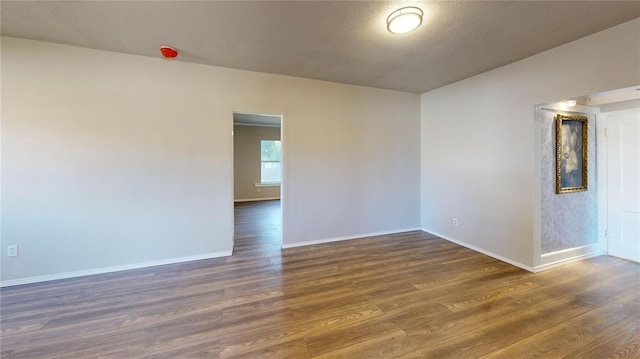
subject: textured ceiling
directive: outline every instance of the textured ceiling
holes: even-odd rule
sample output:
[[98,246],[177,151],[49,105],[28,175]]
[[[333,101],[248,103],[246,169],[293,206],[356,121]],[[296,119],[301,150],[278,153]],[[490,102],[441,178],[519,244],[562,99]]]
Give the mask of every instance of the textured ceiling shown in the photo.
[[[55,42],[91,48],[160,58],[159,45],[172,45],[180,51],[179,61],[183,61],[381,88],[421,93],[527,57],[640,16],[640,2],[636,1],[395,1],[76,1],[13,1],[1,0],[1,35]],[[403,5],[417,5],[425,11],[425,21],[418,30],[403,36],[387,33],[385,20],[389,13]]]

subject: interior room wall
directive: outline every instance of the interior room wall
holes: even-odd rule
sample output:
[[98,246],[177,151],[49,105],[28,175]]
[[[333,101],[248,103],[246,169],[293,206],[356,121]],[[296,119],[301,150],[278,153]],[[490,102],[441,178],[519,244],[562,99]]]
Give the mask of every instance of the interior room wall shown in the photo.
[[234,125],[234,200],[239,201],[280,198],[280,186],[266,187],[255,187],[255,183],[260,183],[261,179],[261,140],[280,140],[280,127],[249,126],[245,125]]
[[[535,152],[537,134],[534,130],[534,109],[537,104],[574,98],[588,94],[637,85],[640,81],[640,18],[502,67],[423,94],[421,100],[421,220],[423,229],[533,271],[540,258],[534,247],[534,233],[539,232],[540,218],[534,210],[535,185],[540,177],[533,165],[539,160]],[[458,218],[459,226],[453,226],[452,218]]]
[[[541,143],[541,164],[540,169],[541,183],[541,255],[564,250],[598,243],[597,231],[598,225],[597,211],[598,207],[596,175],[596,123],[594,114],[561,112],[542,109],[540,113]],[[588,191],[562,194],[556,194],[556,145],[555,116],[558,114],[584,116],[588,118]]]
[[284,114],[284,147],[283,243],[290,245],[372,233],[398,231],[419,226],[419,153],[420,95],[276,75],[213,67],[183,62],[121,54],[50,43],[3,37],[1,41],[2,189],[1,247],[16,243],[20,249],[19,257],[1,257],[2,285],[6,285],[170,262],[231,254],[232,246],[233,214],[232,151],[232,112]]

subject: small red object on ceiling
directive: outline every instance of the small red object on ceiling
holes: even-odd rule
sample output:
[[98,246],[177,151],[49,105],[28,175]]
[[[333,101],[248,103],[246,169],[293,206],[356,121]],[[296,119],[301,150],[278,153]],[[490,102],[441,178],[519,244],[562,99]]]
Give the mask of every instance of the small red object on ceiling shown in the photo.
[[169,46],[162,46],[161,45],[160,50],[162,54],[165,58],[173,58],[177,57],[178,53],[177,50]]

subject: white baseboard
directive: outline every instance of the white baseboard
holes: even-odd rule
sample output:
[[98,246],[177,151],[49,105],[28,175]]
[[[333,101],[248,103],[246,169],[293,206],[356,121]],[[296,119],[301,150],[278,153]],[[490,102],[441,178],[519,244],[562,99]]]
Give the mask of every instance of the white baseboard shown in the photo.
[[408,232],[422,230],[418,227],[412,227],[410,228],[400,229],[389,231],[370,233],[338,237],[322,239],[302,242],[290,243],[286,244],[282,243],[282,248],[286,249],[304,246],[327,243],[341,241],[356,239],[370,237]]
[[605,254],[597,242],[596,244],[567,249],[549,253],[542,254],[540,260],[540,264],[534,268],[534,272],[539,272],[573,262],[602,255]]
[[426,229],[421,229],[426,232],[430,233],[448,241],[455,243],[462,246],[473,250],[491,257],[531,272],[535,272],[534,268],[530,266],[511,259],[507,258],[503,256],[492,252],[467,243],[447,236],[441,234],[437,232]]
[[235,198],[234,203],[241,202],[250,202],[259,201],[276,200],[280,200],[280,197],[268,197],[264,198],[260,198],[244,199],[236,199]]
[[233,253],[230,251],[223,251],[221,252],[217,252],[191,256],[173,258],[123,265],[90,269],[85,270],[61,273],[39,276],[8,280],[0,282],[0,287],[5,287],[42,282],[63,279],[115,272],[171,264],[222,257],[229,256]]

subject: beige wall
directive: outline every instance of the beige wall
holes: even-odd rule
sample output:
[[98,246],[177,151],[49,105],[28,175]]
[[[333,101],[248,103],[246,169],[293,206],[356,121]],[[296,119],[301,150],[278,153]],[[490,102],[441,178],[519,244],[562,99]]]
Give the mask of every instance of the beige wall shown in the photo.
[[[539,190],[539,173],[534,169],[539,157],[535,150],[539,134],[534,129],[534,109],[537,104],[569,99],[600,92],[640,84],[640,18],[517,62],[421,95],[421,219],[423,228],[482,251],[530,269],[539,263],[540,213],[536,213],[540,199],[533,200]],[[459,226],[452,226],[453,217],[459,218]]]
[[419,227],[419,95],[164,60],[5,37],[1,41],[2,188],[1,249],[12,243],[20,246],[20,257],[1,257],[2,284],[44,279],[229,254],[232,248],[233,211],[232,112],[283,114],[284,147],[283,240],[285,245]]
[[260,182],[261,176],[261,140],[280,140],[280,127],[273,127],[234,125],[234,200],[238,201],[247,200],[252,200],[280,198],[280,186],[255,188],[255,184]]

